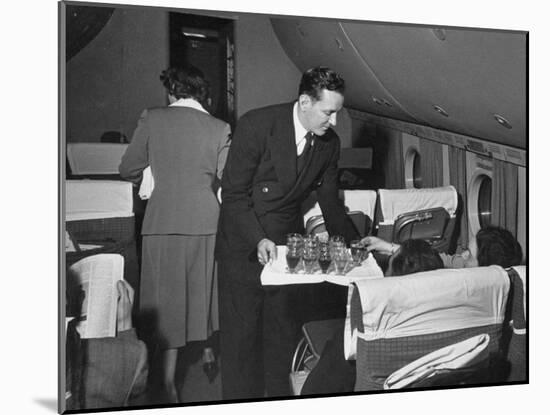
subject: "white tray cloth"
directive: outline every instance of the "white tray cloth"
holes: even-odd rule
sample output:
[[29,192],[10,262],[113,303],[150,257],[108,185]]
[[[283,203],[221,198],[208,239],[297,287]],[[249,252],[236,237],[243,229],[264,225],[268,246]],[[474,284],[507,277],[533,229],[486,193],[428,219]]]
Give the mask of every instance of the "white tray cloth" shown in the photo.
[[97,219],[119,217],[128,217],[133,216],[133,209],[132,186],[130,182],[104,180],[66,180],[66,221]]
[[391,190],[385,189],[379,189],[380,206],[385,224],[392,224],[399,215],[406,213],[433,208],[442,207],[446,209],[451,217],[454,215],[457,209],[458,199],[456,189],[452,186],[445,186],[445,187],[414,189],[395,189]]
[[300,284],[328,282],[343,286],[347,286],[351,283],[364,279],[383,278],[383,273],[371,253],[362,263],[361,266],[353,268],[348,265],[349,271],[344,275],[335,275],[332,265],[329,269],[327,274],[323,274],[318,266],[313,274],[305,274],[302,263],[298,266],[297,273],[291,274],[286,271],[287,267],[286,260],[286,246],[278,246],[278,259],[271,264],[267,264],[262,271],[261,276],[261,281],[262,285],[281,285]]

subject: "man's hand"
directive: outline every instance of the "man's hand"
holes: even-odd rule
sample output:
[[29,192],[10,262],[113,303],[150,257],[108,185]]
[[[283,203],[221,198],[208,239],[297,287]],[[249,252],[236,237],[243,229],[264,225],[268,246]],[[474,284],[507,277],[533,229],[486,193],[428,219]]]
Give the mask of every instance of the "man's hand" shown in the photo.
[[123,280],[118,280],[116,286],[118,294],[117,309],[117,333],[120,332],[131,329],[132,327],[132,320],[131,315],[134,296],[134,290],[127,282]]
[[257,247],[257,251],[258,261],[263,265],[270,263],[277,259],[277,247],[274,242],[266,238],[264,238],[258,243]]

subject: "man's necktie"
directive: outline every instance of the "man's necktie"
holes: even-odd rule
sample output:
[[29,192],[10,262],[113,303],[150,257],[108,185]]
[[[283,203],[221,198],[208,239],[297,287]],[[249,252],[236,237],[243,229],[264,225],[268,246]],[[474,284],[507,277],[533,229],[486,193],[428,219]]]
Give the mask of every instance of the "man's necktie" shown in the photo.
[[305,135],[306,143],[302,152],[297,158],[297,176],[299,176],[303,169],[309,153],[311,151],[313,136],[314,135],[310,132]]

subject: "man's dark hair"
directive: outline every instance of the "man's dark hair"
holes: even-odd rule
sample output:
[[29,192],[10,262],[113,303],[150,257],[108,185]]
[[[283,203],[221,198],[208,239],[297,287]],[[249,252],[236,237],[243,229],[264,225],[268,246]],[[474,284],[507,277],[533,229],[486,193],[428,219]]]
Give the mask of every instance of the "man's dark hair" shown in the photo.
[[520,264],[523,256],[522,249],[515,237],[507,230],[499,227],[498,227],[490,226],[482,229],[476,234],[477,254],[478,266],[500,265],[505,268]]
[[444,264],[440,256],[426,241],[418,239],[409,239],[402,243],[398,251],[394,254],[390,260],[389,273],[390,276],[398,276],[443,268]]
[[299,91],[298,95],[306,94],[316,101],[321,99],[321,94],[324,89],[337,92],[343,95],[345,88],[345,81],[339,74],[327,67],[320,66],[307,70],[303,75],[299,87]]
[[171,67],[163,71],[160,76],[160,79],[170,95],[171,95],[178,99],[185,98],[190,98],[194,99],[205,106],[209,93],[209,84],[205,79],[203,73],[197,68],[191,65],[186,65],[179,67]]

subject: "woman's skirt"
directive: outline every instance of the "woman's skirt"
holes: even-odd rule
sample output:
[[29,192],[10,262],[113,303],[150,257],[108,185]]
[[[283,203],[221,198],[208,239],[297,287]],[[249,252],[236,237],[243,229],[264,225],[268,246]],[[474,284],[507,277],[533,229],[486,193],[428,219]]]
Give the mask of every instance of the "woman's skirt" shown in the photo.
[[162,349],[183,347],[187,342],[205,340],[219,327],[217,299],[218,295],[217,278],[214,257],[215,235],[143,235],[142,252],[142,267],[140,287],[140,325],[146,337],[152,336]]

